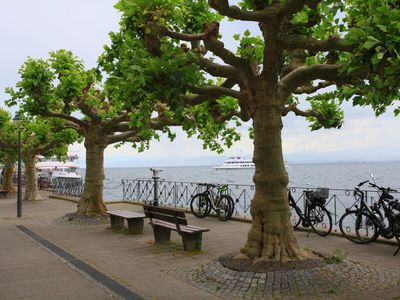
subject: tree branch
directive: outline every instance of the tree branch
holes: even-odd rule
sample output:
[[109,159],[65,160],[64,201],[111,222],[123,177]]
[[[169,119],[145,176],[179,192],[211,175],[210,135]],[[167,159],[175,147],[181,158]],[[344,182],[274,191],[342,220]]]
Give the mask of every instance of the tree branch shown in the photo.
[[222,59],[225,63],[234,67],[240,70],[245,73],[247,77],[251,80],[254,76],[250,66],[250,63],[246,60],[236,56],[236,55],[224,47],[224,43],[218,40],[218,38],[212,35],[211,37],[204,39],[204,44],[207,50],[211,51],[215,55]]
[[332,37],[327,40],[320,40],[312,38],[309,38],[299,35],[282,34],[279,36],[279,40],[290,49],[305,49],[313,51],[324,51],[337,50],[341,51],[350,52],[354,49],[354,45],[345,45],[342,39],[336,37]]
[[[137,136],[140,132],[139,128],[134,130],[128,131],[118,134],[111,135],[107,137],[107,144],[109,145],[120,142],[127,141],[127,140]],[[138,141],[140,141],[139,139]]]
[[0,147],[1,147],[8,150],[16,150],[18,149],[18,145],[17,144],[13,145],[15,144],[10,144],[5,141],[1,138],[0,139]]
[[280,15],[284,15],[288,17],[288,19],[291,19],[294,14],[302,10],[305,5],[314,10],[317,6],[322,0],[289,0],[285,2],[285,4],[281,7],[280,11]]
[[[181,98],[185,104],[190,105],[197,105],[205,102],[214,100],[218,98],[223,95],[215,94],[217,95],[201,94],[199,95],[182,95]],[[231,89],[233,86],[237,84],[237,82],[232,79],[226,79],[219,87],[227,89]]]
[[309,85],[311,86],[305,86],[298,88],[294,91],[294,94],[304,94],[302,93],[311,94],[316,92],[320,89],[325,88],[334,84],[333,82],[325,81],[324,82],[320,82],[315,86]]
[[61,113],[53,112],[46,112],[40,114],[44,117],[49,117],[60,118],[68,121],[76,126],[84,128],[88,128],[89,126],[90,125],[86,122],[77,118],[73,117],[73,116]]
[[206,87],[191,87],[189,88],[193,93],[211,96],[218,98],[222,96],[229,96],[238,99],[240,98],[240,92],[229,88],[227,88],[220,86],[210,86]]
[[319,79],[334,82],[338,84],[358,79],[360,78],[361,74],[341,74],[340,71],[342,65],[334,65],[326,64],[324,65],[314,65],[307,67],[300,67],[292,71],[285,76],[280,80],[278,84],[282,91],[285,96],[289,95],[295,91],[298,88],[308,84],[314,80]]
[[215,63],[208,59],[200,55],[194,55],[195,57],[195,63],[196,63],[211,75],[215,77],[231,78],[238,82],[246,81],[245,80],[245,79],[241,73],[237,68],[230,66],[226,65],[222,65]]
[[41,154],[43,154],[49,151],[54,149],[59,143],[59,141],[56,141],[54,140],[52,141],[46,145],[42,147],[39,147],[39,146],[32,149],[32,153],[36,155]]
[[129,120],[129,115],[127,111],[126,111],[121,114],[115,117],[109,121],[107,122],[105,122],[105,125],[103,126],[103,130],[106,134],[107,133],[114,128],[119,124],[122,122],[128,122]]
[[324,115],[323,115],[312,110],[308,110],[304,111],[300,109],[295,105],[289,105],[285,107],[282,113],[282,116],[286,116],[289,112],[293,112],[296,116],[309,117],[313,117],[317,118],[319,122],[323,122],[325,119]]
[[175,39],[185,41],[198,41],[203,40],[206,36],[204,33],[200,34],[190,34],[174,32],[165,27],[163,27],[161,32],[162,34]]
[[228,0],[209,0],[208,2],[210,6],[217,11],[222,15],[227,17],[239,20],[248,21],[264,22],[269,20],[275,18],[278,12],[276,7],[271,6],[263,8],[265,9],[254,11],[247,11],[241,10],[238,6],[230,5]]

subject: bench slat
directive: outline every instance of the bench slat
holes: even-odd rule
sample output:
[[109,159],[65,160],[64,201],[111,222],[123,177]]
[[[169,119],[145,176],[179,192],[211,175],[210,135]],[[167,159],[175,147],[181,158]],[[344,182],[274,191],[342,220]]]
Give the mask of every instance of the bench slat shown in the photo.
[[[181,225],[180,228],[181,231],[186,233],[190,233],[203,232],[209,231],[209,229],[198,227],[183,225]],[[172,230],[177,231],[176,225],[173,223],[168,222],[161,220],[153,220],[153,224],[156,225],[166,227],[171,229]]]
[[187,225],[187,220],[185,216],[184,212],[179,211],[167,208],[155,207],[153,206],[143,205],[144,210],[146,217],[153,219],[157,219],[162,220],[176,224],[175,223],[176,221],[181,225]]
[[106,212],[107,214],[122,217],[127,219],[140,218],[145,218],[145,215],[141,213],[134,212],[125,210],[117,210],[113,211],[108,211]]

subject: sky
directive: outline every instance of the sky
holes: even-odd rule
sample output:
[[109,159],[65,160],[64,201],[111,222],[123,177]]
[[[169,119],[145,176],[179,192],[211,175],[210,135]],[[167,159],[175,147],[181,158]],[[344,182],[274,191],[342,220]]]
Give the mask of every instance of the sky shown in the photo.
[[[108,32],[118,31],[119,14],[113,7],[116,1],[108,0],[0,0],[0,107],[5,108],[4,102],[7,98],[3,88],[13,86],[19,80],[18,69],[27,57],[40,58],[47,58],[48,52],[60,49],[68,49],[85,61],[87,68],[96,66],[97,57],[101,54],[103,45],[109,43]],[[395,118],[390,111],[377,119],[370,108],[352,107],[349,102],[343,106],[345,113],[345,122],[341,129],[322,130],[311,132],[305,119],[291,115],[284,118],[284,128],[282,134],[284,157],[291,163],[342,162],[349,161],[379,161],[400,160],[400,118]],[[110,145],[105,151],[105,167],[173,166],[190,165],[213,165],[222,163],[227,157],[240,155],[251,157],[253,149],[252,141],[247,137],[247,129],[252,123],[246,123],[240,130],[243,139],[220,155],[202,148],[202,143],[194,138],[188,138],[181,130],[176,130],[177,138],[172,143],[162,136],[160,142],[153,141],[149,150],[139,154],[127,144],[117,150]],[[242,32],[248,28],[253,32],[257,30],[255,26],[240,22],[224,22],[220,27],[226,46],[234,51],[233,33]],[[83,145],[73,144],[70,149],[79,153],[81,164],[84,168],[85,152]],[[15,109],[8,109],[13,113]]]

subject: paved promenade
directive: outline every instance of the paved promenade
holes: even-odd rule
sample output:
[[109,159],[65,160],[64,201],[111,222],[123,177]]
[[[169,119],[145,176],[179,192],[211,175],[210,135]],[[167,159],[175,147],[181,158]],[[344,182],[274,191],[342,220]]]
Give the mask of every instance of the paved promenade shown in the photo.
[[[328,256],[338,249],[347,253],[346,262],[308,270],[278,271],[265,274],[229,271],[217,261],[221,255],[238,252],[245,241],[250,224],[236,221],[222,222],[215,218],[197,219],[188,213],[189,224],[211,229],[203,235],[203,252],[194,254],[183,252],[181,238],[173,231],[171,238],[173,243],[165,245],[155,245],[151,227],[145,222],[144,233],[140,235],[128,235],[126,231],[116,232],[110,230],[108,220],[99,220],[95,222],[74,222],[62,217],[76,210],[76,203],[48,198],[49,192],[42,192],[45,200],[34,203],[23,202],[23,218],[16,219],[16,194],[0,200],[0,299],[215,299],[400,299],[400,255],[394,257],[395,246],[386,244],[356,245],[342,238],[330,236],[324,238],[303,232],[295,232],[303,247],[322,253]],[[124,203],[106,205],[110,210],[125,209],[140,211],[142,207]]]

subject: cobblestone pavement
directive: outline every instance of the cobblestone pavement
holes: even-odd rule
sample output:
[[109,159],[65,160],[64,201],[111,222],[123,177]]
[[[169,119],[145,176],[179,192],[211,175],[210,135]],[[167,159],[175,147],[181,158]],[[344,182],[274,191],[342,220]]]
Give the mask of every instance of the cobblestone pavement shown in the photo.
[[336,264],[325,264],[319,267],[300,270],[274,271],[265,273],[245,272],[235,271],[224,267],[217,259],[207,264],[199,264],[186,268],[179,268],[165,272],[174,277],[200,289],[207,291],[225,299],[345,299],[351,299],[359,292],[371,292],[377,289],[386,289],[400,284],[400,270],[383,269],[349,261]]
[[[36,299],[53,299],[62,291],[65,299],[76,299],[77,293],[82,292],[82,299],[101,299],[109,297],[109,293],[92,282],[83,280],[59,261],[22,233],[16,230],[15,225],[23,225],[37,234],[131,290],[141,295],[146,299],[210,300],[219,299],[311,299],[397,299],[400,295],[400,256],[393,256],[395,246],[382,244],[358,245],[334,236],[322,238],[316,235],[296,231],[296,235],[303,247],[329,256],[336,248],[347,254],[347,262],[340,264],[324,265],[304,270],[279,271],[264,273],[240,272],[233,271],[222,266],[217,259],[228,253],[236,253],[245,242],[250,224],[232,221],[222,222],[215,218],[198,219],[188,213],[187,217],[191,225],[210,228],[210,232],[203,235],[203,251],[193,254],[183,252],[181,237],[174,232],[171,237],[171,243],[167,245],[155,245],[152,227],[145,221],[144,233],[140,235],[128,235],[127,230],[115,231],[111,230],[108,218],[90,219],[70,219],[67,214],[76,211],[76,203],[61,200],[49,199],[47,191],[44,195],[46,200],[33,203],[23,202],[23,218],[15,218],[15,195],[0,200],[0,252],[3,248],[4,257],[0,254],[2,263],[0,267],[0,285],[7,283],[7,289],[0,288],[0,299],[32,299],[33,293],[41,296]],[[108,204],[108,209],[126,209],[139,212],[142,207],[125,203]],[[37,267],[35,252],[45,264],[47,268]],[[55,281],[59,273],[63,275],[62,280]],[[16,291],[22,290],[23,294],[17,296]],[[26,255],[28,249],[36,251]],[[20,268],[16,268],[16,262],[20,263]]]

